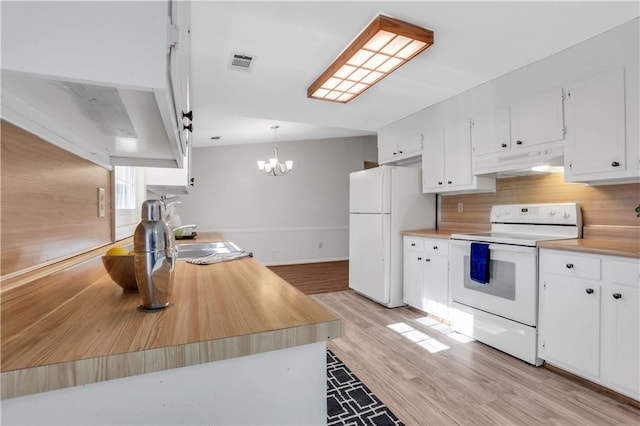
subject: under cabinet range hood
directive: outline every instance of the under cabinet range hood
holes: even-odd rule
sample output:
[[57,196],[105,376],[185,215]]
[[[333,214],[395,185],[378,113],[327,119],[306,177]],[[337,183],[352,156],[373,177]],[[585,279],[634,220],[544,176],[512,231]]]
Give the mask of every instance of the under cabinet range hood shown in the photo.
[[189,111],[188,85],[190,45],[190,2],[178,1],[131,2],[71,2],[59,1],[27,2],[3,1],[1,5],[2,53],[2,118],[19,126],[62,148],[103,166],[123,165],[174,168],[183,168],[188,135],[183,125],[183,115]]

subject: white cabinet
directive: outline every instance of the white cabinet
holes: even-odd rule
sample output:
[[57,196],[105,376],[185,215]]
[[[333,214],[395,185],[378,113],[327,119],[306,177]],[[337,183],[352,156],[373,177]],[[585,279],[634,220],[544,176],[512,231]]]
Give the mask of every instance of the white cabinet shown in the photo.
[[187,146],[187,154],[183,162],[183,167],[179,168],[168,168],[150,167],[144,168],[145,174],[145,178],[146,190],[158,195],[184,195],[189,194],[191,188],[194,184],[194,178],[191,177],[191,147],[189,143]]
[[186,136],[182,130],[182,113],[189,104],[188,87],[190,45],[189,2],[154,1],[150,2],[3,2],[2,7],[3,50],[2,55],[2,117],[69,151],[101,165],[180,167],[185,156]]
[[627,147],[625,103],[625,74],[623,69],[617,69],[568,86],[567,99],[568,135],[565,150],[565,180],[571,182],[592,182],[630,179],[640,181],[638,165],[638,140],[633,147],[631,139]]
[[472,144],[474,156],[498,153],[504,152],[509,150],[511,146],[510,141],[510,136],[509,107],[503,107],[477,115],[472,118]]
[[563,103],[564,95],[563,89],[558,88],[516,101],[507,106],[481,113],[472,117],[473,174],[482,174],[513,171],[544,164],[560,164],[562,158],[565,132]]
[[378,155],[378,160],[379,164],[389,163],[404,160],[421,155],[423,138],[422,133],[414,133],[416,134],[403,135],[390,138],[393,140],[386,140],[383,138],[379,138]]
[[404,302],[411,306],[434,315],[445,320],[450,320],[449,284],[448,286],[449,267],[448,254],[449,244],[447,240],[404,236]]
[[559,88],[548,91],[511,103],[510,110],[511,146],[515,150],[524,149],[536,145],[564,140],[563,90]]
[[470,121],[466,119],[450,124],[445,127],[424,133],[424,138],[422,156],[423,182],[423,193],[462,193],[495,191],[495,178],[474,176],[471,172],[471,156]]
[[640,302],[640,261],[635,259],[540,249],[539,320],[539,357],[552,364],[640,401]]

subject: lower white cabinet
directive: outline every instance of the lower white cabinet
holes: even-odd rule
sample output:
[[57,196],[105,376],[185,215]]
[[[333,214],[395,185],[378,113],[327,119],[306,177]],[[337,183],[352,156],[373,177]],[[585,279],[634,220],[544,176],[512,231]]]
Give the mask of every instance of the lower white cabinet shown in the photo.
[[640,401],[640,260],[636,259],[540,249],[539,320],[538,356],[552,364]]
[[445,320],[450,320],[450,309],[448,280],[449,272],[449,244],[448,240],[406,236],[404,236],[404,302],[408,305],[429,313]]

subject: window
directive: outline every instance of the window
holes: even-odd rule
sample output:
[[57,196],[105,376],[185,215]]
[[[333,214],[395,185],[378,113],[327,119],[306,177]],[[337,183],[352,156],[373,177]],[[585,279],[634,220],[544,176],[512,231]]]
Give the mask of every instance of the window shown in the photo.
[[140,220],[140,207],[145,198],[144,169],[140,168],[120,166],[115,166],[113,171],[115,208],[115,239],[119,240],[133,235],[136,227]]

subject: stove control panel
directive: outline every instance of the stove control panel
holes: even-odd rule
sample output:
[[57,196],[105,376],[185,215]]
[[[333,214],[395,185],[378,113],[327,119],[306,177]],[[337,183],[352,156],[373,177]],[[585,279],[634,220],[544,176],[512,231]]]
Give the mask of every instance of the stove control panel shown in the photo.
[[522,204],[496,205],[492,207],[490,219],[492,223],[542,224],[553,225],[567,225],[582,226],[580,205],[576,203],[560,203],[556,204]]

